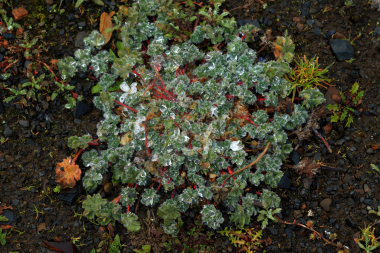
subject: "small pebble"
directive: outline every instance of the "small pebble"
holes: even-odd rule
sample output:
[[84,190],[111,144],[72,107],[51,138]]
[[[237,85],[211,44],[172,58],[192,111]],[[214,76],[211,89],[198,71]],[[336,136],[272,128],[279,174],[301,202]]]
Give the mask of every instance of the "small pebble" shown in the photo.
[[18,122],[21,126],[26,128],[29,127],[29,121],[27,120],[19,120]]
[[363,188],[364,192],[368,193],[372,192],[371,191],[370,187],[366,184],[364,184]]
[[330,198],[325,198],[327,199],[323,199],[320,203],[320,205],[326,212],[330,210],[330,208],[332,201]]

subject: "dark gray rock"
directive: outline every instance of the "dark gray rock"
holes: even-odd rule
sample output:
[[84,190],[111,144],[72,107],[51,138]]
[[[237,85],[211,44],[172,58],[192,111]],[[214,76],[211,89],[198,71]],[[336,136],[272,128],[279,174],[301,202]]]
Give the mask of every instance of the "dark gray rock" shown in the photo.
[[13,133],[12,129],[8,126],[6,126],[3,132],[4,136],[7,137],[11,137]]
[[278,182],[278,187],[281,188],[286,189],[290,189],[291,187],[291,180],[288,176],[287,174],[284,174],[279,183]]
[[80,194],[80,190],[78,186],[77,187],[63,191],[58,195],[58,199],[63,201],[64,202],[69,205],[73,205]]
[[85,115],[91,111],[91,107],[87,104],[81,101],[77,103],[76,109],[74,115],[75,118],[80,118]]
[[0,222],[0,225],[14,225],[16,222],[16,216],[14,212],[12,210],[6,209],[1,215],[6,217],[8,220],[9,221],[4,221]]
[[238,21],[238,25],[241,26],[245,26],[243,25],[249,24],[253,25],[259,28],[260,29],[261,29],[259,21],[256,19],[250,20],[252,19],[239,19]]
[[374,35],[376,36],[380,36],[380,27],[376,27],[374,31]]
[[21,126],[26,128],[29,127],[29,121],[27,120],[19,120],[18,122],[20,126],[21,124]]
[[74,43],[75,47],[79,48],[83,48],[84,47],[84,43],[83,40],[86,36],[87,38],[88,33],[84,31],[80,31],[82,32],[77,33],[77,35],[76,35]]
[[351,59],[355,57],[355,50],[353,46],[351,45],[349,41],[340,39],[333,39],[331,40],[330,41],[330,45],[332,49],[332,50],[336,57],[338,61],[342,61]]
[[326,212],[330,210],[330,208],[332,201],[330,198],[325,198],[327,199],[323,199],[320,203],[320,205]]

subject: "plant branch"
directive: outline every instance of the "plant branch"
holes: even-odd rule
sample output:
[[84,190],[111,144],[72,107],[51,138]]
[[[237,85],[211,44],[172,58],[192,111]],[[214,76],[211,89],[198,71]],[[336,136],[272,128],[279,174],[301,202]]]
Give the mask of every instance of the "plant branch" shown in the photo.
[[231,174],[230,175],[227,179],[225,179],[222,185],[224,186],[230,178],[234,177],[235,176],[250,168],[256,164],[262,159],[269,149],[271,145],[271,144],[269,141],[268,143],[263,151],[258,157],[256,160],[246,166],[241,169],[238,170]]

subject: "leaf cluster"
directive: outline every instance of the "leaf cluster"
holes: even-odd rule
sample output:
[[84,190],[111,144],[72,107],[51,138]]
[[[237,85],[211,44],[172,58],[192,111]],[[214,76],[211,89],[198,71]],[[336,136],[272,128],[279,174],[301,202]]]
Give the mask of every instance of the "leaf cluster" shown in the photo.
[[326,107],[334,114],[331,117],[331,122],[342,122],[346,121],[345,127],[350,127],[354,120],[355,109],[361,105],[364,94],[365,94],[363,90],[360,90],[360,86],[358,82],[355,82],[352,86],[350,90],[345,94],[341,91],[340,95],[342,99],[340,103],[334,104],[330,104]]

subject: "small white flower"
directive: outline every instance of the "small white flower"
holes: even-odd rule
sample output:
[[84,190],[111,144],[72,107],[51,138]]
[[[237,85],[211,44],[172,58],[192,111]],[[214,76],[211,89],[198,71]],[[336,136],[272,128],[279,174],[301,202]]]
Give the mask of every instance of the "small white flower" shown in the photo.
[[218,116],[217,113],[218,113],[217,109],[218,111],[218,107],[215,106],[211,108],[211,115],[214,116]]
[[233,151],[238,151],[242,149],[243,149],[243,145],[241,144],[240,140],[238,141],[232,141],[230,145],[230,149]]
[[125,81],[121,83],[120,88],[123,91],[128,94],[133,94],[137,92],[137,83],[135,82],[131,84],[131,86],[128,85]]

